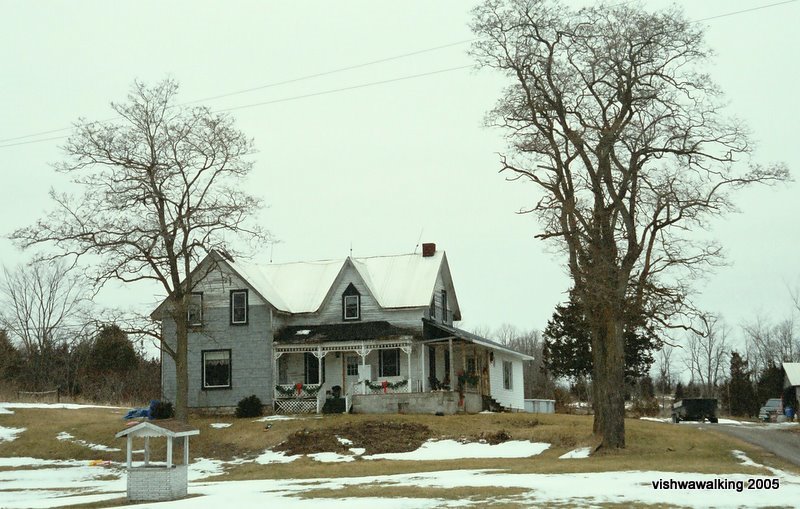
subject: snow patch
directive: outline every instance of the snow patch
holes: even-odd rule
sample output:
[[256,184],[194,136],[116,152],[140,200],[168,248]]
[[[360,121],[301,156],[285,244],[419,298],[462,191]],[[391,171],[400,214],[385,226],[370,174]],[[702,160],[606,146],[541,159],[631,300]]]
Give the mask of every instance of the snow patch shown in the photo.
[[63,403],[24,403],[4,402],[0,402],[0,408],[5,409],[13,408],[20,409],[66,409],[71,410],[91,408],[120,409],[124,407],[79,404]]
[[308,457],[316,461],[325,463],[340,462],[350,462],[355,460],[354,456],[344,455],[332,452],[324,452],[322,453],[309,454]]
[[463,443],[452,440],[428,440],[416,451],[401,453],[387,453],[362,456],[366,459],[382,459],[416,461],[425,460],[444,460],[474,458],[520,458],[538,455],[550,447],[549,443],[535,443],[527,441],[509,441],[494,445],[483,443]]
[[282,415],[272,415],[270,416],[266,416],[255,420],[255,422],[268,422],[273,421],[294,420],[299,418],[297,417]]
[[584,447],[582,448],[575,449],[564,454],[558,457],[560,459],[581,459],[590,457],[591,447]]
[[14,414],[14,412],[3,407],[0,407],[0,415],[10,415]]
[[230,427],[233,424],[229,423],[212,423],[211,422],[210,427],[217,429],[222,429]]
[[285,452],[275,452],[271,450],[267,450],[256,458],[254,462],[261,464],[284,463],[288,463],[294,461],[302,455],[287,456]]
[[20,434],[26,430],[26,428],[16,428],[6,427],[0,426],[0,442],[7,441],[13,441],[17,439],[19,434]]
[[101,444],[96,444],[79,439],[75,439],[73,435],[63,431],[56,435],[56,439],[63,441],[68,441],[86,447],[90,448],[91,450],[107,452],[117,452],[121,449],[106,446]]
[[346,438],[338,437],[337,435],[336,439],[337,437],[338,442],[342,444],[343,445],[353,445],[353,442],[350,440]]

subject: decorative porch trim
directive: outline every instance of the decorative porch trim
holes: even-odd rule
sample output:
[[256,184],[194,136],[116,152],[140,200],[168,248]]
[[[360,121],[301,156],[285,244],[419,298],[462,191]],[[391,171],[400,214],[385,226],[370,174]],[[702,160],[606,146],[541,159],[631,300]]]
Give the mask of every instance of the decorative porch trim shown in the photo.
[[413,340],[411,336],[408,336],[397,339],[387,340],[374,340],[359,342],[337,342],[314,344],[273,344],[273,354],[276,359],[285,353],[302,353],[309,352],[319,357],[331,352],[346,352],[350,351],[355,352],[364,357],[373,350],[377,350],[398,348],[407,353],[411,351]]

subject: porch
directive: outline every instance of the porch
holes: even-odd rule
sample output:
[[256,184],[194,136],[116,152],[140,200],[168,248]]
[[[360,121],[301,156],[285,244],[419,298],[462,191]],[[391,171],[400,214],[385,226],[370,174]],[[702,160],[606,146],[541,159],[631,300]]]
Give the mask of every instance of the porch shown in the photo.
[[342,411],[352,409],[358,413],[453,413],[457,411],[478,412],[483,409],[483,396],[489,396],[488,361],[492,354],[485,349],[451,339],[428,341],[416,341],[410,338],[364,342],[274,345],[274,372],[278,374],[278,382],[274,387],[274,410],[278,413],[322,413],[327,401],[342,399]]

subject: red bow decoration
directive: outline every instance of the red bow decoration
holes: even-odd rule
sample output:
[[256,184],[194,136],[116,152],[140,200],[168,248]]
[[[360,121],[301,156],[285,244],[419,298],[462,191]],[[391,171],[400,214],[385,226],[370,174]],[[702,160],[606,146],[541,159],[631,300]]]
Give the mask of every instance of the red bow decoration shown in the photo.
[[303,383],[297,383],[295,386],[298,395],[302,394],[301,393],[303,388]]
[[387,392],[388,383],[389,382],[385,380],[381,382],[384,394],[385,393]]

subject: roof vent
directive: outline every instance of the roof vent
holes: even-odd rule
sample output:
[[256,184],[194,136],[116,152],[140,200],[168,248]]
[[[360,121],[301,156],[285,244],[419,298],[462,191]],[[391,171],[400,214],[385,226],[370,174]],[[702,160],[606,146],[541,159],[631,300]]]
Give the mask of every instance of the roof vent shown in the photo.
[[422,256],[425,257],[433,257],[436,251],[436,244],[434,243],[423,243],[422,246]]

